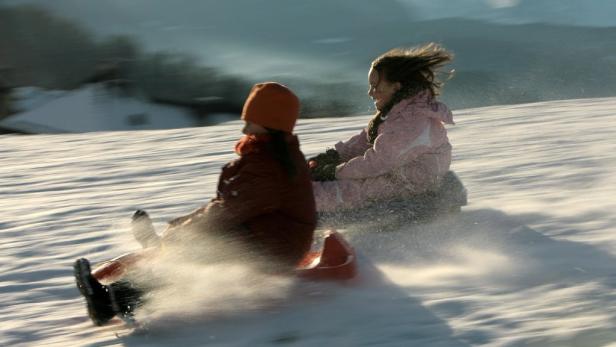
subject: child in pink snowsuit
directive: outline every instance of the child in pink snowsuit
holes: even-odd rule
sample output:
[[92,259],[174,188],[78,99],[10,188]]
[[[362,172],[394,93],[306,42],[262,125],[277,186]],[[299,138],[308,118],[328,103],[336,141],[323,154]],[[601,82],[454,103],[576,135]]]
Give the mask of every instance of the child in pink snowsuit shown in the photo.
[[397,197],[408,197],[435,189],[443,176],[449,169],[451,161],[451,147],[444,124],[453,124],[452,113],[446,106],[435,99],[441,84],[435,80],[435,70],[452,60],[452,55],[434,43],[411,49],[394,49],[378,57],[372,64],[369,74],[369,95],[374,101],[377,113],[364,130],[346,141],[337,143],[334,148],[311,159],[309,163],[313,176],[313,188],[318,212],[330,212],[361,207],[375,201]]

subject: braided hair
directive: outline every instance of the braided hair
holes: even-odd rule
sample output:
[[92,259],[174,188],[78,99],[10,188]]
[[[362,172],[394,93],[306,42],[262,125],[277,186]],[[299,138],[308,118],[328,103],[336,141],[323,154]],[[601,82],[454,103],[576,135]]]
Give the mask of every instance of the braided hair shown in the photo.
[[271,142],[269,142],[269,148],[271,152],[274,157],[281,165],[287,174],[290,179],[294,179],[297,175],[298,171],[288,147],[287,138],[287,133],[283,131],[267,128],[266,129],[271,138]]
[[[372,62],[371,68],[378,72],[381,78],[393,83],[400,82],[401,88],[395,92],[390,102],[377,112],[369,122],[367,134],[369,143],[373,145],[378,135],[378,128],[386,119],[393,106],[403,100],[426,90],[434,97],[438,95],[443,83],[436,79],[436,71],[453,60],[453,54],[449,52],[439,45],[434,43],[430,43],[412,48],[395,48],[381,55]],[[450,78],[454,71],[449,71]]]

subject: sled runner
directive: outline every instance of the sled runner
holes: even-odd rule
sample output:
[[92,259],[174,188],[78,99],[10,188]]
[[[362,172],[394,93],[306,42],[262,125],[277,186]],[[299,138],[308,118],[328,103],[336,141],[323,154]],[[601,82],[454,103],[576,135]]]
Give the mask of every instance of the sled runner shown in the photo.
[[[356,275],[357,269],[357,261],[354,250],[344,239],[341,234],[334,230],[329,230],[325,235],[323,241],[323,246],[321,250],[309,252],[300,263],[296,270],[296,276],[311,280],[327,280],[334,281],[347,280],[352,278]],[[103,283],[109,283],[114,281],[121,277],[130,267],[143,260],[155,255],[156,249],[145,249],[134,252],[125,254],[100,264],[92,270],[92,275],[98,280]]]

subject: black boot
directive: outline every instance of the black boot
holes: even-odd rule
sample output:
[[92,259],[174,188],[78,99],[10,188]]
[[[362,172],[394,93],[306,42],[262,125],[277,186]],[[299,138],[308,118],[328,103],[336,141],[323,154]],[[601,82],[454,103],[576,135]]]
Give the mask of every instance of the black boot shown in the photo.
[[129,281],[122,280],[111,284],[110,285],[112,291],[114,300],[118,310],[118,314],[126,323],[134,323],[134,311],[144,303],[143,298],[144,292]]
[[160,237],[156,233],[154,227],[148,214],[143,210],[137,210],[132,217],[132,231],[135,238],[142,246],[143,248],[156,247],[160,245]]
[[114,317],[117,313],[113,306],[111,294],[107,286],[103,285],[92,276],[89,262],[86,258],[82,258],[75,261],[74,266],[74,274],[77,286],[80,292],[86,301],[88,314],[94,324],[99,326],[104,324]]

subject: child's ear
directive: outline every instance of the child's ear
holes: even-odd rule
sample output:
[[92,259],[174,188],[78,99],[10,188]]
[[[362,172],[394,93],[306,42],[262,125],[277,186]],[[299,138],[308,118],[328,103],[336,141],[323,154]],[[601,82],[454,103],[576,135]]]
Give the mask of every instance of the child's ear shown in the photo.
[[401,88],[401,83],[399,82],[395,82],[394,87],[395,85],[395,90],[396,92],[400,90]]

